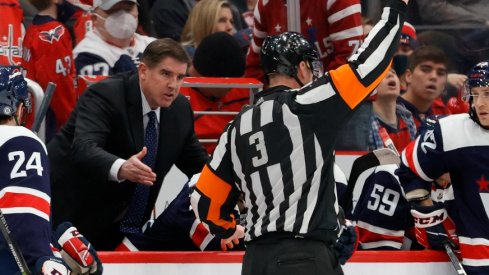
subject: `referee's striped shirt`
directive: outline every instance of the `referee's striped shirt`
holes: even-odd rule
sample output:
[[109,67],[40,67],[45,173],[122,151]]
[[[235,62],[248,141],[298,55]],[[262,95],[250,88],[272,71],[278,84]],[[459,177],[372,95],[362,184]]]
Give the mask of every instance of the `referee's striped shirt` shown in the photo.
[[393,54],[397,48],[400,30],[406,5],[401,0],[393,0],[384,9],[381,20],[372,30],[360,49],[350,58],[349,63],[329,72],[322,77],[300,89],[282,93],[277,99],[264,101],[241,113],[228,126],[226,130],[221,136],[217,147],[210,161],[204,168],[191,199],[193,207],[202,221],[208,225],[212,233],[222,238],[229,238],[235,231],[236,221],[233,213],[240,191],[244,192],[248,214],[246,220],[246,241],[252,240],[268,232],[293,232],[299,234],[308,234],[319,231],[336,229],[338,208],[333,171],[334,158],[333,151],[339,130],[352,115],[352,111],[363,99],[367,97],[386,75]]

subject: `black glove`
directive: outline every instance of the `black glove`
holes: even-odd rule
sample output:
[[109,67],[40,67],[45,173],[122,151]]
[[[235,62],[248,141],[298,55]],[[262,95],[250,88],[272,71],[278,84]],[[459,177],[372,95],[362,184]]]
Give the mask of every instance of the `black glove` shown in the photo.
[[343,266],[347,261],[353,254],[356,249],[357,245],[357,236],[355,231],[354,226],[348,226],[344,225],[342,232],[337,241],[334,247],[340,263]]

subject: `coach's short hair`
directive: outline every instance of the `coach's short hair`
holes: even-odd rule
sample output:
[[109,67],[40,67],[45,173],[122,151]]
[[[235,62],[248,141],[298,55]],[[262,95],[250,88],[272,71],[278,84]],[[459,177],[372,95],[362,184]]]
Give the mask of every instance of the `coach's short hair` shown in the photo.
[[179,43],[172,39],[168,38],[164,38],[155,40],[149,44],[143,52],[141,60],[144,64],[150,68],[154,67],[164,59],[168,57],[171,57],[177,60],[190,66],[191,61],[188,55],[183,47]]

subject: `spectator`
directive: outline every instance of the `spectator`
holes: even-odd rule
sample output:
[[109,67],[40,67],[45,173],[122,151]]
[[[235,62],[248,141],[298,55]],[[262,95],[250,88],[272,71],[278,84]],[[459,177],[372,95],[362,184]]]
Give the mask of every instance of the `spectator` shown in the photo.
[[168,37],[176,41],[180,41],[183,28],[191,11],[195,5],[196,1],[194,0],[155,0],[155,1],[152,7],[151,17],[153,22],[153,26],[157,37],[162,38]]
[[460,25],[470,25],[489,26],[489,20],[487,16],[489,13],[489,7],[486,1],[482,0],[418,0],[416,3],[418,7],[418,11],[423,24],[428,25],[449,25],[453,26]]
[[436,115],[451,114],[440,98],[445,88],[447,82],[448,64],[448,58],[441,49],[431,46],[424,46],[415,50],[413,54],[408,59],[407,69],[405,73],[405,77],[407,84],[407,91],[399,97],[398,101],[413,114],[414,121],[418,129],[424,119],[429,116]]
[[[360,0],[354,0],[335,1],[313,0],[308,0],[306,1],[300,1],[300,12],[301,32],[307,39],[319,52],[324,69],[334,69],[342,64],[346,63],[347,58],[359,48],[363,37]],[[246,76],[263,80],[263,73],[260,67],[260,59],[259,55],[261,46],[265,37],[269,35],[274,35],[287,31],[287,10],[286,3],[282,0],[258,0],[255,9],[255,19],[253,36],[251,49],[248,54],[247,61]]]
[[[296,19],[300,21],[300,31],[306,38],[318,51],[324,68],[334,69],[342,64],[346,63],[347,58],[358,49],[363,38],[363,31],[361,17],[361,6],[359,0],[330,1],[318,0],[300,1],[300,16]],[[268,35],[278,34],[287,30],[287,10],[286,3],[281,0],[272,0],[268,1],[258,0],[255,9],[255,19],[252,43],[248,52],[245,76],[256,78],[263,81],[263,73],[260,67],[259,53],[264,38]],[[337,150],[367,150],[370,120],[371,114],[371,102],[366,99],[357,110],[350,121],[345,124],[340,135],[344,137],[337,142]]]
[[68,122],[48,146],[49,155],[52,167],[53,209],[53,223],[56,225],[65,220],[71,221],[93,244],[98,250],[113,250],[122,240],[125,235],[142,234],[143,223],[148,220],[165,176],[174,164],[189,177],[200,171],[209,157],[195,136],[192,111],[188,100],[178,92],[188,68],[189,59],[181,45],[170,39],[162,39],[151,42],[143,53],[137,72],[132,72],[104,80],[89,86],[81,97]]
[[[217,32],[204,38],[195,53],[192,66],[189,71],[189,75],[193,77],[242,77],[244,73],[245,63],[245,56],[237,42],[232,36],[224,32]],[[194,111],[222,111],[239,112],[245,104],[249,104],[249,89],[237,88],[182,88],[180,92],[187,97]],[[228,122],[234,118],[234,115],[206,115],[195,115],[195,131],[199,139],[218,139]],[[213,153],[216,143],[206,143],[205,146],[209,154]]]
[[135,33],[138,23],[138,10],[136,0],[94,0],[94,11],[92,17],[94,30],[88,32],[83,40],[75,47],[74,51],[75,63],[79,75],[102,75],[107,76],[124,72],[136,72],[139,63],[141,55],[147,45],[155,39]]
[[182,33],[181,40],[182,44],[185,48],[190,57],[193,57],[196,49],[204,38],[213,33],[218,32],[226,32],[232,35],[235,33],[233,17],[230,4],[225,0],[201,0],[195,5],[188,18]]
[[409,23],[405,21],[401,32],[401,36],[398,48],[395,55],[393,59],[393,65],[394,69],[398,76],[400,80],[400,90],[402,95],[407,89],[407,84],[405,80],[405,73],[407,66],[407,62],[408,58],[418,46],[417,38],[417,34],[415,28]]
[[407,144],[416,137],[417,130],[411,113],[401,105],[397,104],[397,100],[400,95],[400,82],[395,71],[392,67],[386,77],[382,80],[377,88],[377,96],[376,100],[372,102],[374,115],[372,118],[372,126],[369,145],[369,149],[373,150],[385,147],[383,140],[380,133],[381,129],[385,130],[394,144],[398,151],[402,151]]
[[[68,30],[63,23],[66,19],[67,21],[75,11],[75,7],[65,1],[59,6],[55,0],[43,1],[45,0],[29,0],[40,12],[34,17],[31,25],[27,30],[24,43],[22,66],[27,70],[27,77],[35,81],[46,91],[49,82],[53,82],[57,85],[55,94],[53,96],[46,117],[46,141],[48,142],[52,137],[67,121],[76,103],[77,97],[74,83],[76,76],[76,72],[73,59],[73,52],[72,39]],[[32,115],[28,121],[29,128],[33,122]]]
[[[21,126],[31,109],[27,86],[22,74],[18,68],[0,66],[0,158],[2,162],[0,166],[0,202],[1,210],[10,229],[10,237],[16,241],[29,270],[24,270],[24,274],[30,271],[36,274],[47,275],[54,271],[61,275],[69,275],[69,270],[61,260],[54,257],[51,247],[50,200],[49,167],[46,148],[42,141],[29,130]],[[18,266],[8,247],[8,243],[1,236],[0,241],[0,264],[3,274],[11,275],[20,274]],[[48,268],[50,266],[57,269]]]
[[6,66],[11,65],[19,65],[22,57],[22,42],[24,35],[23,15],[23,11],[19,2],[19,0],[0,0],[0,12],[2,15],[2,20],[0,20],[0,65]]
[[[211,232],[226,239],[244,235],[247,245],[241,274],[343,274],[341,267],[351,254],[341,254],[342,249],[337,249],[338,229],[343,223],[338,206],[333,170],[335,141],[339,138],[339,129],[362,100],[367,97],[384,77],[399,37],[400,30],[407,1],[389,1],[381,20],[359,50],[349,59],[349,63],[320,75],[314,64],[318,62],[319,54],[303,36],[297,33],[288,32],[267,38],[263,43],[261,59],[264,72],[268,75],[271,83],[276,80],[293,89],[278,86],[273,87],[279,94],[275,99],[265,100],[240,113],[221,136],[216,150],[203,170],[191,199],[192,206],[201,220],[209,226]],[[249,211],[246,221],[246,232],[237,224],[232,211],[241,192],[245,192],[245,204]]]
[[229,0],[229,1],[233,6],[237,8],[238,11],[241,16],[243,29],[251,28],[252,29],[254,24],[254,20],[253,11],[257,2],[257,0]]

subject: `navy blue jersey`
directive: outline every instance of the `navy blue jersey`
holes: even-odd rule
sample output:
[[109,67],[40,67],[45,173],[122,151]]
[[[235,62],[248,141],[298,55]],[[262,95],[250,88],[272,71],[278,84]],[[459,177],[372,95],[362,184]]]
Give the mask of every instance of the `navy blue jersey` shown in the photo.
[[137,71],[137,67],[140,62],[140,58],[147,45],[155,39],[153,38],[137,34],[134,35],[134,38],[130,46],[125,48],[120,48],[104,41],[94,30],[88,32],[83,40],[74,48],[73,53],[75,61],[76,71],[81,75],[102,75],[107,76],[119,73]]
[[433,128],[426,131],[414,141],[406,147],[402,154],[402,166],[398,172],[403,188],[406,193],[419,188],[430,190],[432,181],[446,172],[450,173],[453,190],[454,200],[450,202],[449,213],[456,225],[460,243],[460,248],[464,264],[468,272],[481,272],[489,275],[489,220],[488,216],[489,210],[489,131],[484,129],[470,119],[469,114],[460,114],[440,118]]
[[411,217],[409,204],[404,197],[397,176],[393,173],[397,169],[397,165],[385,165],[378,166],[372,174],[368,176],[363,185],[360,196],[355,206],[353,213],[353,219],[356,223],[358,230],[359,249],[400,249],[403,244],[405,235],[413,225],[413,221]]
[[[5,217],[11,232],[11,236],[17,243],[28,265],[32,268],[35,264],[38,258],[45,256],[53,256],[50,246],[51,237],[50,210],[50,197],[49,168],[46,147],[31,131],[24,127],[0,125],[0,207]],[[13,274],[19,271],[2,235],[0,239],[0,258],[1,274]]]

